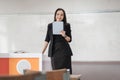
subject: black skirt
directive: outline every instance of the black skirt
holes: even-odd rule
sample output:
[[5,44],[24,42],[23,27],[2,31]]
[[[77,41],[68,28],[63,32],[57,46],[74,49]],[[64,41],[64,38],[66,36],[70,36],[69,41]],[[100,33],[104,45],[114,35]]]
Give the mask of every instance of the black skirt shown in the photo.
[[71,61],[71,55],[66,55],[69,54],[68,51],[68,50],[64,42],[56,42],[55,44],[54,42],[53,49],[53,56],[51,58],[52,69],[54,70],[58,69],[62,69],[65,68],[70,70],[70,74],[72,74],[72,70]]

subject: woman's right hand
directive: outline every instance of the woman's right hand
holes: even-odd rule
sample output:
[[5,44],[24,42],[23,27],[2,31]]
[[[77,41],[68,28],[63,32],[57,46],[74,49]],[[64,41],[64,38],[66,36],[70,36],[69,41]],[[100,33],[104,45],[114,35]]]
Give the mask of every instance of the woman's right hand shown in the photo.
[[42,52],[43,55],[48,45],[48,41],[47,43],[45,40],[43,49]]

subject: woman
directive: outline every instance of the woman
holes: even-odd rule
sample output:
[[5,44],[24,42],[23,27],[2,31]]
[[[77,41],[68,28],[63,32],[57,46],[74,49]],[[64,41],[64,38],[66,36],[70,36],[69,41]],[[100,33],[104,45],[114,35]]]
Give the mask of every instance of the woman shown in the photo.
[[49,42],[50,42],[48,53],[48,57],[51,57],[51,61],[52,67],[53,70],[57,69],[61,69],[65,68],[70,70],[70,74],[72,74],[71,58],[72,54],[73,56],[71,49],[69,45],[69,41],[70,43],[72,39],[71,34],[71,30],[69,22],[68,24],[66,18],[66,14],[64,10],[62,8],[58,8],[55,12],[54,17],[54,21],[63,21],[64,27],[64,31],[63,29],[60,33],[60,35],[53,35],[52,30],[53,32],[52,27],[52,23],[48,24],[46,37],[45,40],[44,47],[42,53],[44,53],[47,47]]

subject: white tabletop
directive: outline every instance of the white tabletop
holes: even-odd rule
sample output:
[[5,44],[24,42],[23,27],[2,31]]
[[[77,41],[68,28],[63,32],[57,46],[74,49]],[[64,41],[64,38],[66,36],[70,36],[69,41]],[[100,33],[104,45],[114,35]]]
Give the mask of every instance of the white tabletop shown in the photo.
[[22,58],[20,57],[25,58],[40,58],[38,57],[42,58],[42,54],[40,53],[0,53],[0,58]]

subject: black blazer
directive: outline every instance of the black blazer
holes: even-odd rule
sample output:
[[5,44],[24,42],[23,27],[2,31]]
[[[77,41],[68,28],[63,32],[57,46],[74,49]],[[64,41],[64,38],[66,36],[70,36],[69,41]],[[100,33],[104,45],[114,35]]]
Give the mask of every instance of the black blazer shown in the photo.
[[[52,53],[53,39],[53,33],[52,29],[53,31],[52,27],[52,23],[51,23],[49,24],[48,24],[46,37],[45,40],[46,41],[49,43],[50,42],[48,53],[48,56],[51,57],[52,57],[53,54]],[[70,37],[71,40],[69,42],[73,41],[72,40],[71,31],[70,25],[71,24],[67,23],[65,24],[64,25],[64,31],[66,31],[66,35]],[[67,55],[71,55],[69,56],[73,55],[70,47],[67,41],[65,41],[66,45],[69,49],[69,53],[68,51],[69,54]]]

